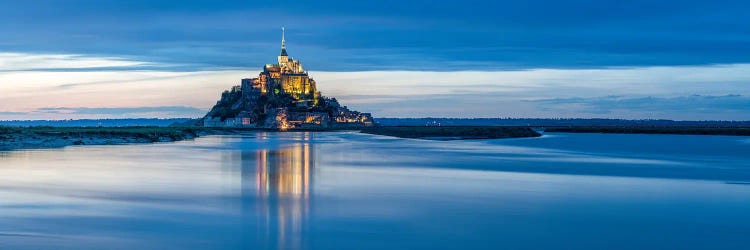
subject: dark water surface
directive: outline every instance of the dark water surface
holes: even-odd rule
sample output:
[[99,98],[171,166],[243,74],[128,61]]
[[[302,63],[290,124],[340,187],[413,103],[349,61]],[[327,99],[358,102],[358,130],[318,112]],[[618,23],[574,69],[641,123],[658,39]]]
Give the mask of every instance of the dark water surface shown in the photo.
[[191,141],[149,145],[87,146],[60,149],[0,152],[0,249],[748,249],[750,242],[750,140],[746,137],[671,135],[551,134],[541,138],[463,141],[423,141],[343,132],[331,133],[260,133],[241,136],[210,136]]

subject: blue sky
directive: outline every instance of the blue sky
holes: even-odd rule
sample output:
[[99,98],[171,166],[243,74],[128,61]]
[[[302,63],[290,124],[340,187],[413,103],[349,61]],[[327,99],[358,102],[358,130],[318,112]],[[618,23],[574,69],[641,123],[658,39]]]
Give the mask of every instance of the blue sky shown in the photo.
[[750,22],[750,3],[743,1],[402,1],[394,2],[370,1],[38,1],[0,1],[0,105],[0,119],[53,119],[95,117],[198,116],[213,104],[221,91],[237,83],[240,77],[253,77],[265,63],[272,63],[278,53],[280,26],[287,26],[289,54],[303,62],[326,95],[339,96],[345,104],[380,117],[442,116],[461,117],[582,117],[750,120]]

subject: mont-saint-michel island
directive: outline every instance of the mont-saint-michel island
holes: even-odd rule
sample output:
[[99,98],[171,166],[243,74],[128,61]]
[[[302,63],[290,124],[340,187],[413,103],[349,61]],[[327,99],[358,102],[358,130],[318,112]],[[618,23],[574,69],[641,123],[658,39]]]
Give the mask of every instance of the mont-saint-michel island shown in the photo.
[[206,127],[223,127],[266,128],[284,130],[297,128],[308,129],[353,129],[373,126],[373,119],[370,113],[363,113],[351,110],[339,103],[335,97],[324,97],[317,87],[317,83],[303,67],[301,62],[290,57],[287,52],[284,27],[282,30],[281,47],[277,63],[265,65],[262,72],[255,78],[249,78],[241,79],[240,84],[222,93],[221,98],[202,120],[202,125]]

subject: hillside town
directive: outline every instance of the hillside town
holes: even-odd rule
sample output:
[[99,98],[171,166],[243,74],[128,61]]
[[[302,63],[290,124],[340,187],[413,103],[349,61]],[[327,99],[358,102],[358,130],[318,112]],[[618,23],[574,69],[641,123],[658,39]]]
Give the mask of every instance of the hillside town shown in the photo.
[[315,80],[304,70],[300,61],[291,58],[287,54],[284,28],[282,28],[281,50],[276,64],[266,64],[258,77],[241,79],[240,84],[222,93],[221,98],[202,120],[204,127],[242,127],[271,128],[283,130],[299,128],[303,129],[354,128],[368,127],[373,125],[372,114],[353,111],[342,105],[334,98],[323,97],[317,88]]

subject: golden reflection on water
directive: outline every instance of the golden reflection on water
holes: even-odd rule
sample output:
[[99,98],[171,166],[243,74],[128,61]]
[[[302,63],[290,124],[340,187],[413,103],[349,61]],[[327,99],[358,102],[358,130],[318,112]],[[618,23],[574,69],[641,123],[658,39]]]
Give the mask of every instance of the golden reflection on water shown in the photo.
[[[303,234],[309,214],[312,175],[315,164],[314,147],[310,142],[312,133],[300,133],[293,143],[274,150],[265,149],[257,150],[253,154],[243,153],[243,171],[250,171],[250,165],[254,165],[255,202],[255,209],[259,217],[258,232],[265,235],[260,235],[269,247],[275,246],[279,249],[300,249],[303,245]],[[243,172],[243,184],[248,184],[250,175]],[[243,190],[244,193],[250,190]]]

